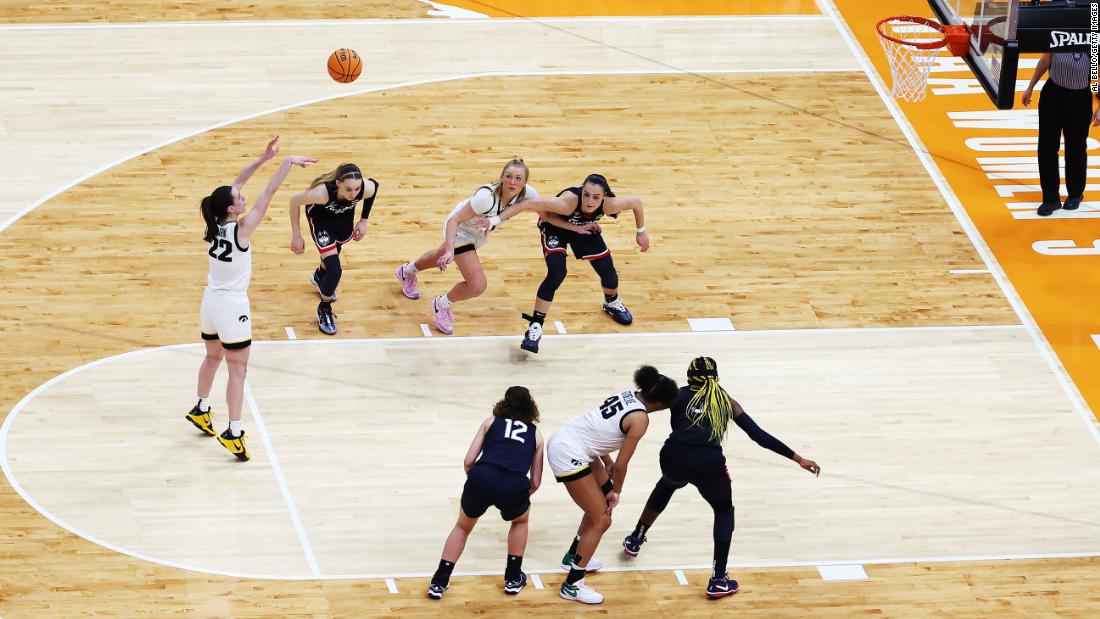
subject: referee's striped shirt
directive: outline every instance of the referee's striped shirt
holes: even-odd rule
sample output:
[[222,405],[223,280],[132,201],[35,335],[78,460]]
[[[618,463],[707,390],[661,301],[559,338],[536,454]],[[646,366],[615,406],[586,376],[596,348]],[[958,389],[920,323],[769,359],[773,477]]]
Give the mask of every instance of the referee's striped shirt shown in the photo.
[[1052,56],[1052,60],[1049,72],[1049,77],[1054,83],[1063,88],[1075,90],[1085,89],[1089,87],[1090,69],[1090,56],[1088,52],[1054,52]]

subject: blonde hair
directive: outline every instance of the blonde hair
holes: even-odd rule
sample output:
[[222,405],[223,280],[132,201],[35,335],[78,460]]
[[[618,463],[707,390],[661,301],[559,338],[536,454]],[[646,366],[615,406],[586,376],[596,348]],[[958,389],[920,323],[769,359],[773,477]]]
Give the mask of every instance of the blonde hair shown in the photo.
[[508,168],[513,167],[518,167],[523,169],[525,178],[524,182],[524,186],[518,194],[517,202],[524,199],[526,192],[526,183],[529,177],[529,169],[522,158],[514,158],[507,163],[502,169],[500,176],[492,185],[492,191],[493,195],[496,200],[502,200],[503,177]]
[[733,405],[730,396],[718,383],[717,363],[709,357],[698,357],[691,362],[688,371],[688,385],[695,393],[687,405],[690,412],[698,409],[699,413],[692,422],[692,426],[699,426],[704,418],[709,421],[711,443],[720,444],[723,440],[729,424],[733,417]]

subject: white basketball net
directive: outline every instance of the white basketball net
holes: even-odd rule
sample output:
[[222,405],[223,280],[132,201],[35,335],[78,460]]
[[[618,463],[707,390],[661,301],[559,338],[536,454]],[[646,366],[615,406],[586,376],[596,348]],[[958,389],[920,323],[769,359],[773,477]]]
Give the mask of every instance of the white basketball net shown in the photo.
[[[893,85],[893,93],[896,97],[909,102],[917,102],[923,100],[927,93],[927,80],[934,60],[942,46],[945,36],[943,32],[925,24],[901,20],[890,20],[880,25],[880,42],[889,60]],[[939,47],[924,49],[912,44],[929,44],[937,41],[941,43]],[[887,37],[904,41],[900,43]]]

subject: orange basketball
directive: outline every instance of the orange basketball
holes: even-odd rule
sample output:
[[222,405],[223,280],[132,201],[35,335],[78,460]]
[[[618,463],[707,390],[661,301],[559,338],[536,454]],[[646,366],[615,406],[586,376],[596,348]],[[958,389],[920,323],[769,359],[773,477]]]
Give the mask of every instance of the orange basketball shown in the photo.
[[356,80],[360,76],[362,68],[362,62],[360,56],[353,50],[346,48],[341,48],[334,51],[328,58],[327,65],[328,73],[333,80],[343,83],[350,83]]

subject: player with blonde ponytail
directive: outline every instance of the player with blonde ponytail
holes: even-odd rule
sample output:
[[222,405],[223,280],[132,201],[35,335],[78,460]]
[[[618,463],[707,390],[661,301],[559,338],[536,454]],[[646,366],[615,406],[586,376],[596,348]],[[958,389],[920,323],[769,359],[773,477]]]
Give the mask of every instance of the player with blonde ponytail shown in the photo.
[[624,552],[631,557],[637,557],[648,532],[659,515],[667,506],[674,492],[689,483],[695,486],[714,511],[713,545],[713,571],[705,594],[711,598],[724,597],[738,592],[738,581],[727,578],[726,567],[734,525],[734,508],[732,502],[731,481],[722,447],[722,443],[731,420],[759,445],[794,461],[804,469],[816,475],[821,471],[816,462],[801,457],[783,443],[760,428],[718,382],[717,363],[710,357],[697,357],[688,365],[688,385],[683,387],[671,409],[670,419],[672,430],[660,453],[661,478],[651,493],[634,531],[623,540]]

